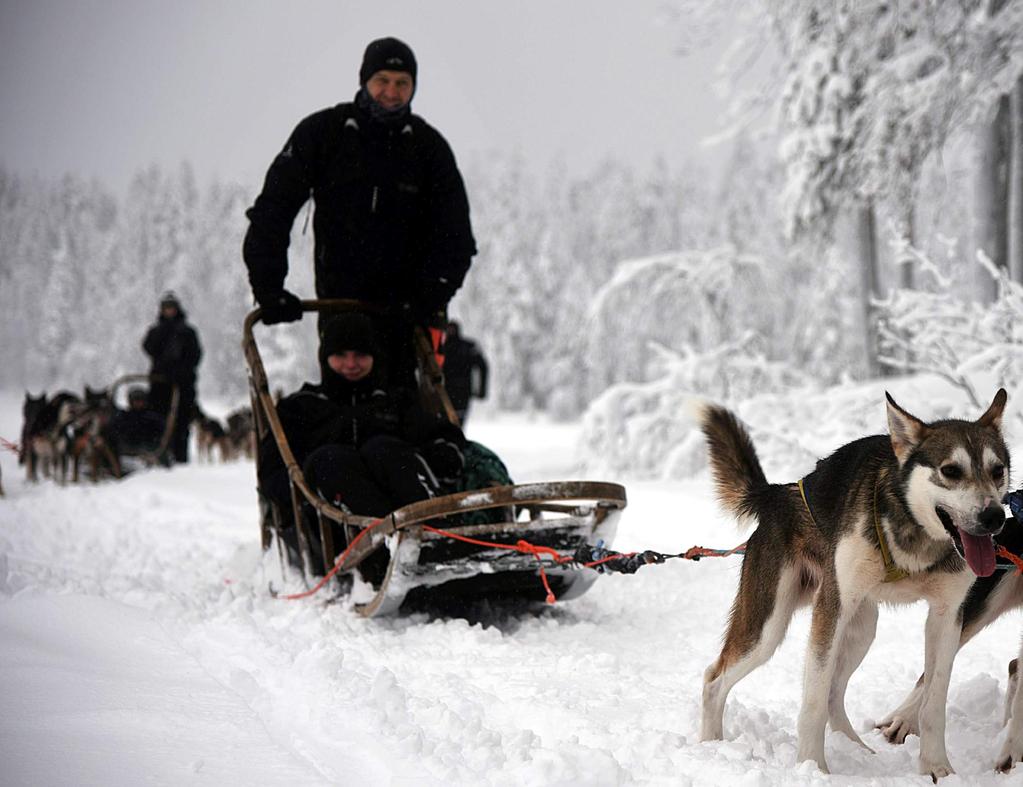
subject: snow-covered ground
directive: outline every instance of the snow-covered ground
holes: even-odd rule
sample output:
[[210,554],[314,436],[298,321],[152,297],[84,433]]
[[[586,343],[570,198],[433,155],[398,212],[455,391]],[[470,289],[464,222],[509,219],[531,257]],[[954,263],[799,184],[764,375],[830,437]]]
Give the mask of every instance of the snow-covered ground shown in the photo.
[[[0,782],[8,785],[242,783],[265,785],[346,784],[372,785],[875,784],[930,783],[916,772],[917,738],[894,748],[870,728],[914,683],[922,665],[923,606],[882,611],[877,641],[849,686],[848,713],[876,754],[865,752],[840,735],[828,734],[829,778],[808,763],[797,765],[795,734],[808,615],[800,612],[775,659],[736,688],[725,713],[725,742],[698,742],[701,675],[716,654],[741,561],[737,557],[649,566],[633,576],[603,576],[585,596],[530,615],[477,622],[424,616],[364,621],[345,603],[273,600],[266,590],[277,565],[260,557],[252,464],[198,465],[142,473],[118,483],[59,488],[49,482],[27,485],[12,453],[0,453],[6,497],[0,501]],[[957,660],[951,688],[947,742],[956,774],[942,784],[999,785],[1023,783],[1023,765],[1006,777],[991,770],[1000,745],[1005,666],[1020,640],[1020,616],[1009,615],[969,643]],[[627,478],[629,501],[615,547],[680,551],[695,544],[731,548],[745,537],[716,511],[707,480],[629,483]],[[518,481],[577,477],[572,462],[576,427],[520,417],[470,424],[470,435],[498,450]],[[20,394],[0,397],[0,437],[16,438]]]

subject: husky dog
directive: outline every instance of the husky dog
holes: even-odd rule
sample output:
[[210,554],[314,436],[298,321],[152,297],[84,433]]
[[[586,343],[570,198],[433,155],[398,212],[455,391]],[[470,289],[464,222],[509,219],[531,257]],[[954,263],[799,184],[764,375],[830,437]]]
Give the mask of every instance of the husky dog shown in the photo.
[[209,416],[202,411],[197,403],[193,410],[193,421],[197,430],[197,448],[200,461],[204,460],[208,463],[214,462],[214,452],[219,451],[221,462],[228,462],[232,457],[232,447],[230,439],[223,425],[216,419]]
[[104,474],[117,478],[122,475],[119,460],[106,439],[108,428],[115,411],[114,403],[109,390],[104,388],[94,389],[86,385],[83,400],[69,424],[70,430],[70,452],[72,467],[72,480],[77,483],[80,477],[81,465],[84,460],[92,481],[98,481]]
[[254,416],[251,407],[245,406],[232,412],[226,417],[227,427],[227,434],[231,448],[232,456],[243,456],[248,459],[253,459],[255,455],[256,437]]
[[18,460],[20,465],[25,465],[29,482],[38,480],[38,473],[37,469],[40,459],[36,453],[34,439],[39,430],[36,423],[47,402],[47,397],[45,392],[38,397],[34,397],[26,391],[22,409],[23,421],[20,439]]
[[22,446],[23,458],[19,456],[19,462],[26,464],[28,481],[38,481],[38,473],[40,468],[45,476],[53,476],[59,469],[59,462],[61,455],[59,444],[62,437],[62,414],[66,413],[68,407],[73,406],[81,401],[76,395],[62,391],[49,400],[45,394],[36,399],[26,392],[23,408]]
[[[978,577],[970,588],[962,610],[963,623],[959,643],[960,648],[987,626],[1006,612],[1023,606],[1023,576],[1014,565],[1008,565],[1004,571],[998,571],[988,577]],[[1008,686],[1003,723],[1009,725],[1006,740],[996,761],[996,768],[1003,772],[1011,769],[1015,762],[1023,761],[1023,692],[1018,691],[1017,665],[1023,656],[1022,649],[1019,658],[1010,662]],[[900,706],[876,725],[891,744],[902,744],[908,735],[919,734],[919,712],[925,676],[921,676],[914,688]],[[1003,530],[995,539],[996,544],[1016,556],[1023,556],[1023,526],[1016,515],[1008,519]],[[1023,492],[1014,492],[1011,497],[1023,498]],[[1010,502],[1015,512],[1018,503]]]
[[945,420],[927,424],[905,411],[887,396],[889,434],[862,438],[840,448],[798,483],[768,484],[749,435],[733,414],[718,406],[704,405],[700,414],[719,500],[736,516],[756,523],[747,545],[737,593],[721,653],[704,675],[701,738],[706,741],[723,738],[723,712],[728,691],[742,678],[769,658],[780,644],[795,608],[812,603],[813,609],[798,726],[798,761],[812,760],[827,773],[824,746],[826,724],[864,746],[847,717],[843,699],[849,679],[863,659],[875,635],[879,603],[910,603],[925,598],[930,605],[925,631],[925,674],[920,703],[920,772],[936,778],[953,773],[945,749],[945,704],[953,659],[960,636],[962,604],[975,576],[989,576],[996,568],[992,536],[1000,531],[1006,518],[1000,503],[1008,484],[1009,454],[1001,435],[1001,419],[1007,396],[1002,389],[978,421]]

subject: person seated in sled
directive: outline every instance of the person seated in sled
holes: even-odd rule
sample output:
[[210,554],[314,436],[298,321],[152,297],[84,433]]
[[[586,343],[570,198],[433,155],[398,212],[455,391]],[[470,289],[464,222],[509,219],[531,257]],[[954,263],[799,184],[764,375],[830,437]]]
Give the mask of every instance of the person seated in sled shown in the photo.
[[[456,481],[463,469],[465,438],[461,430],[442,416],[429,413],[420,404],[417,391],[387,383],[383,345],[370,317],[358,312],[345,312],[324,323],[319,350],[320,384],[305,383],[300,390],[280,400],[276,408],[291,449],[311,489],[333,505],[360,516],[382,516],[402,506],[436,496]],[[289,476],[271,433],[260,444],[259,485],[262,493],[280,506],[286,523],[292,522]]]
[[117,409],[107,426],[107,440],[118,456],[154,452],[158,450],[164,434],[166,423],[163,416],[149,408],[149,400],[147,392],[141,388],[131,388],[128,393],[128,410]]

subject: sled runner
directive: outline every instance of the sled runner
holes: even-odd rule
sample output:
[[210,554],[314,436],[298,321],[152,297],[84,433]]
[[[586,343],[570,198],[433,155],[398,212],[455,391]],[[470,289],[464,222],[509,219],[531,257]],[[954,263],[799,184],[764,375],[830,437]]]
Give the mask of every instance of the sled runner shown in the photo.
[[[597,572],[572,570],[567,564],[542,560],[544,555],[572,555],[588,544],[610,544],[626,501],[625,488],[615,483],[579,481],[492,485],[504,467],[489,450],[470,442],[461,486],[476,485],[402,507],[380,518],[350,513],[319,497],[308,485],[284,434],[253,332],[262,312],[257,307],[245,320],[243,342],[258,442],[272,435],[290,478],[291,511],[287,511],[260,492],[262,549],[268,550],[276,543],[282,566],[288,563],[286,542],[296,543],[307,587],[313,584],[314,575],[341,577],[356,572],[372,586],[373,597],[355,607],[365,617],[395,613],[405,601],[451,598],[513,597],[521,600],[568,599],[582,594],[596,580]],[[414,331],[415,378],[424,407],[457,423],[431,341],[419,327]],[[364,303],[344,300],[304,300],[304,312],[333,313],[349,310],[377,311]],[[320,559],[315,558],[311,527],[319,533]]]

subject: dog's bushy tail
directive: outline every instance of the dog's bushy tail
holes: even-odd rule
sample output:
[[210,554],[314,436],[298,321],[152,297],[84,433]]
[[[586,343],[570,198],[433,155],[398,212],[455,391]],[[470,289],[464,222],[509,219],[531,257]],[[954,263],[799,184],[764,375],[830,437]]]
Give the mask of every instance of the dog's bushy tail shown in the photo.
[[757,514],[750,494],[765,487],[768,483],[759,461],[751,438],[746,429],[731,411],[716,405],[704,404],[699,413],[699,421],[707,442],[711,469],[715,483],[717,496],[723,507],[739,519],[747,520]]

